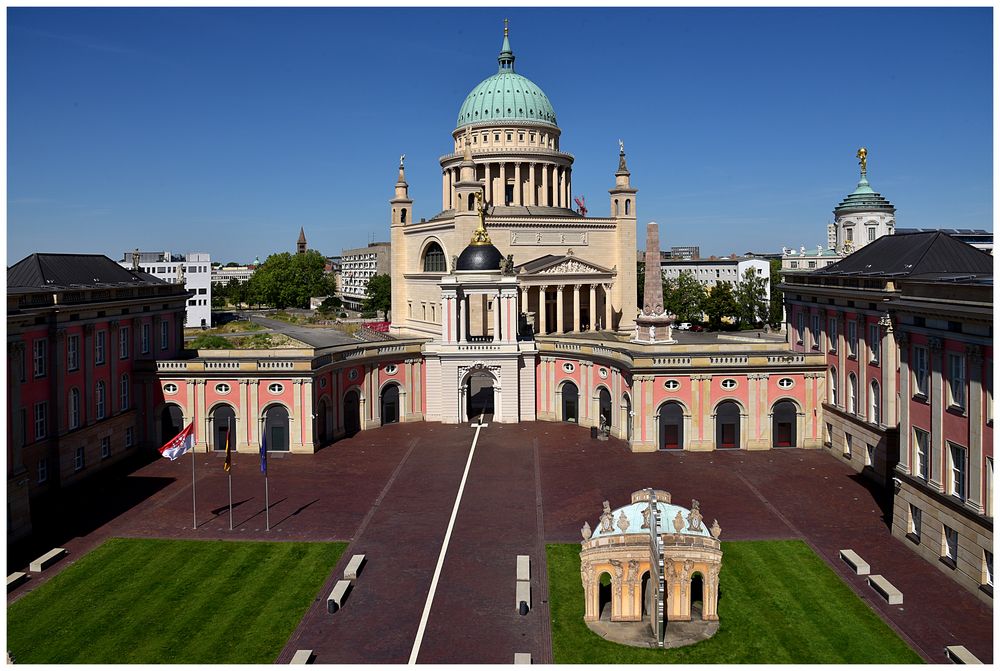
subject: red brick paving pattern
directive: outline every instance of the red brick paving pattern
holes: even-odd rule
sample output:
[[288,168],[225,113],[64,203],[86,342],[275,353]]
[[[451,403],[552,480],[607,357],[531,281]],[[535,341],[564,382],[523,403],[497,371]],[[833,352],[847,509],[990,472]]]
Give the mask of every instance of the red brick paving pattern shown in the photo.
[[[708,522],[718,517],[724,540],[803,537],[849,585],[931,662],[944,662],[943,646],[961,643],[986,663],[992,661],[992,610],[891,536],[871,493],[848,467],[821,451],[791,451],[631,454],[621,441],[591,441],[588,431],[570,424],[540,423],[490,426],[482,431],[418,661],[510,663],[514,652],[531,652],[535,662],[550,660],[543,543],[579,541],[583,520],[595,524],[603,499],[615,507],[625,504],[632,490],[653,486],[671,491],[675,503],[686,506],[696,497]],[[83,495],[72,505],[79,521],[52,525],[46,541],[69,548],[71,556],[8,595],[8,602],[35,587],[110,536],[291,540],[348,540],[352,543],[277,660],[285,663],[298,647],[315,649],[318,663],[407,662],[474,431],[470,427],[420,423],[391,426],[359,434],[309,456],[290,455],[270,458],[271,533],[264,532],[263,485],[255,455],[238,454],[233,479],[236,531],[228,531],[226,480],[218,454],[197,455],[199,529],[191,530],[190,462],[158,460],[111,488]],[[851,547],[904,593],[903,607],[888,606],[838,559],[838,549]],[[331,616],[325,613],[325,598],[352,553],[367,552],[370,561],[341,612]],[[531,554],[533,611],[522,618],[513,607],[514,556]],[[126,510],[109,521],[80,511],[112,509],[125,490],[139,501],[120,504]],[[8,561],[8,570],[24,570]]]

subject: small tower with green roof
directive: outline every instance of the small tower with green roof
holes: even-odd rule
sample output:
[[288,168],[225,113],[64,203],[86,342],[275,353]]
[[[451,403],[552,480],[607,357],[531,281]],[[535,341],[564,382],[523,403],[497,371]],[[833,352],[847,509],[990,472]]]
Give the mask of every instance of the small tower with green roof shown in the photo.
[[860,168],[860,179],[854,191],[843,199],[833,212],[835,216],[836,252],[843,254],[849,254],[885,235],[893,235],[895,228],[895,208],[889,201],[871,187],[867,179],[867,164],[868,150],[862,146],[857,152]]

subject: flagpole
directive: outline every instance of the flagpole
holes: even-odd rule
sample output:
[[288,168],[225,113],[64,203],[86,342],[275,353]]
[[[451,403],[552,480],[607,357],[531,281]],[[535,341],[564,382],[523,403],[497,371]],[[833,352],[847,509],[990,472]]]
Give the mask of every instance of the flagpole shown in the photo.
[[[192,444],[191,454],[192,452],[192,499],[193,521],[193,529],[197,529],[196,502],[195,477],[195,469],[196,449]],[[194,442],[192,436],[192,443]]]
[[268,478],[266,470],[265,473],[265,503],[266,511],[265,509],[266,517],[266,531],[269,531],[269,508],[268,485]]
[[[230,531],[233,531],[232,489],[231,460],[230,463],[230,467],[227,471],[229,496],[229,523]],[[229,425],[227,433],[227,459],[231,459],[231,429],[232,417],[229,420]]]

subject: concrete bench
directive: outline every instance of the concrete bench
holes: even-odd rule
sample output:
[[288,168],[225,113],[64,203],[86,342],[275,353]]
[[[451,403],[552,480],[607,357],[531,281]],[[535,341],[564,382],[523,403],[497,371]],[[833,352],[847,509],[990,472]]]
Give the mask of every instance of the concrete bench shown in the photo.
[[532,662],[530,653],[515,653],[514,658],[514,664],[531,664]]
[[898,605],[903,603],[903,594],[886,579],[880,574],[868,576],[868,584],[877,592],[887,600],[890,605]]
[[23,572],[15,572],[8,575],[7,582],[7,586],[8,592],[10,592],[28,579],[28,575]]
[[297,650],[296,652],[288,664],[310,664],[313,652],[310,648],[307,650]]
[[517,555],[516,574],[516,579],[519,581],[525,581],[530,580],[530,557],[526,555]]
[[327,600],[328,612],[332,614],[342,607],[348,593],[351,587],[351,582],[347,580],[341,580],[336,583]]
[[854,569],[857,575],[870,575],[870,565],[861,558],[857,553],[850,549],[842,549],[839,553],[841,559],[844,561]]
[[29,571],[34,572],[40,572],[45,568],[59,560],[64,555],[68,552],[63,548],[54,548],[44,555],[31,562],[29,566]]
[[945,646],[945,653],[949,660],[956,664],[982,664],[981,660],[976,657],[964,646]]
[[366,560],[365,554],[358,554],[353,556],[344,571],[344,578],[347,580],[357,580],[357,577]]
[[516,591],[515,608],[520,609],[520,603],[525,602],[529,611],[531,607],[531,593],[530,582],[526,580],[518,580],[516,583]]

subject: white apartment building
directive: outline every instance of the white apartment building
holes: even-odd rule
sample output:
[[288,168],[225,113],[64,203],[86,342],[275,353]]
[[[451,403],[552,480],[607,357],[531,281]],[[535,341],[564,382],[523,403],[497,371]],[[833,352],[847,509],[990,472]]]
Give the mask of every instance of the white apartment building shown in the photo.
[[217,267],[212,269],[212,283],[227,284],[234,278],[241,284],[247,283],[254,272],[256,268],[249,266],[232,266],[228,267]]
[[185,255],[175,255],[168,251],[158,252],[144,252],[136,250],[123,253],[123,259],[118,262],[121,266],[140,270],[169,283],[183,283],[186,289],[194,294],[187,299],[185,328],[212,327],[211,304],[212,267],[210,253],[189,253]]
[[765,259],[741,257],[734,258],[726,257],[724,258],[694,259],[689,260],[679,259],[669,259],[661,262],[661,269],[665,279],[676,279],[681,273],[686,271],[691,273],[695,280],[709,290],[718,283],[723,282],[730,284],[734,291],[747,269],[753,268],[758,275],[764,279],[766,298],[770,300],[770,266],[769,261]]
[[367,295],[367,287],[369,279],[376,274],[389,274],[391,266],[390,243],[386,242],[373,242],[366,247],[342,251],[339,282],[337,286],[345,306],[350,309],[360,310]]

